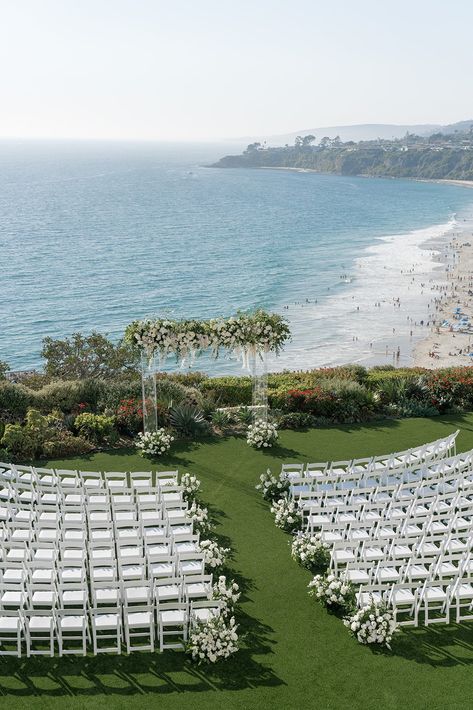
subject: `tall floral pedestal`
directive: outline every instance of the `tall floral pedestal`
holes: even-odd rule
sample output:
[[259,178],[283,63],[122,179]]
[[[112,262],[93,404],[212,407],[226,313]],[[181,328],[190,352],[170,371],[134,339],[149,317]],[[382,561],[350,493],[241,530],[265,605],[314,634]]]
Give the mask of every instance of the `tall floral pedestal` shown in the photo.
[[157,403],[156,380],[157,363],[155,355],[150,355],[143,351],[141,357],[142,388],[143,408],[143,428],[145,433],[157,431]]
[[250,356],[250,371],[252,378],[252,390],[253,422],[257,419],[267,422],[268,418],[268,379],[267,356],[267,352],[261,352]]

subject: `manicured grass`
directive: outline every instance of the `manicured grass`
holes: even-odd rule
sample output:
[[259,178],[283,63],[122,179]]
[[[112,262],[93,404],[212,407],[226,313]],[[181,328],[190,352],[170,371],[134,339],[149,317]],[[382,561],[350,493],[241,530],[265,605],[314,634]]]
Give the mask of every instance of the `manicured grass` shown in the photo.
[[[108,708],[221,708],[334,709],[387,710],[405,708],[411,710],[469,708],[473,697],[473,629],[467,625],[403,631],[390,652],[376,652],[358,645],[349,635],[341,621],[323,611],[305,592],[310,575],[291,561],[288,544],[289,537],[275,527],[268,509],[254,489],[259,474],[269,466],[278,472],[282,461],[318,461],[391,452],[432,440],[460,428],[459,450],[473,449],[473,416],[407,420],[370,425],[281,433],[281,447],[270,452],[254,452],[239,438],[178,447],[172,455],[159,462],[158,469],[177,468],[194,472],[202,479],[203,495],[218,520],[218,533],[227,537],[236,554],[232,565],[244,587],[242,629],[247,633],[245,648],[232,660],[214,668],[195,667],[181,652],[60,659],[0,660],[0,690],[5,708],[89,709]],[[98,470],[145,470],[148,464],[131,451],[98,454],[82,459],[48,463],[59,467]]]

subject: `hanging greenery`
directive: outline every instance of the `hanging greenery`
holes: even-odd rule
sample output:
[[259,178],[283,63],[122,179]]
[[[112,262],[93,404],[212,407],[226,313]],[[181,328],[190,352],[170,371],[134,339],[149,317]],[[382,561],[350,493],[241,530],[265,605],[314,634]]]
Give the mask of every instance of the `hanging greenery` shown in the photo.
[[205,321],[160,319],[135,321],[128,326],[125,333],[125,338],[127,342],[142,349],[148,357],[158,354],[162,361],[172,354],[179,360],[193,359],[203,351],[211,350],[213,357],[217,358],[222,350],[227,351],[247,362],[249,356],[269,352],[278,354],[286,341],[290,338],[290,331],[285,317],[259,309],[251,313],[239,313],[227,319],[219,318]]

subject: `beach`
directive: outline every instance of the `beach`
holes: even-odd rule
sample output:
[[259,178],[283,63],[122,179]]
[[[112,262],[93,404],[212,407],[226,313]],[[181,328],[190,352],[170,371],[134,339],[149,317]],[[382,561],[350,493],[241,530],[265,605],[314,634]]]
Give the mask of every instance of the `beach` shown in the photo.
[[431,289],[433,296],[430,307],[435,316],[430,325],[428,335],[414,346],[413,364],[420,367],[435,368],[470,365],[473,358],[469,355],[473,350],[473,222],[469,219],[465,218],[454,231],[446,250],[441,277],[436,287]]

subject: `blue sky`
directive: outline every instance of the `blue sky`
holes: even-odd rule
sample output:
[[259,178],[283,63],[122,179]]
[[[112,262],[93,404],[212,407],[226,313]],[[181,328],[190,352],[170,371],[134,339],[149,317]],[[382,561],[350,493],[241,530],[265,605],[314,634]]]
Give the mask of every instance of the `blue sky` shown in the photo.
[[473,3],[466,0],[396,0],[341,0],[334,2],[316,0],[28,0],[2,0],[0,30],[0,136],[181,140],[194,140],[283,133],[311,127],[357,123],[444,123],[473,117],[471,30],[473,23]]

